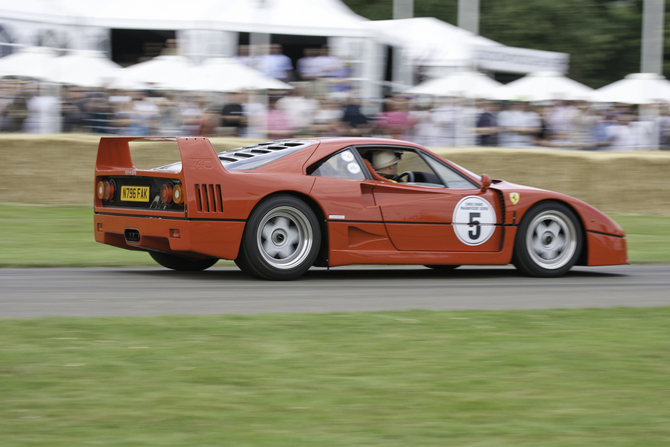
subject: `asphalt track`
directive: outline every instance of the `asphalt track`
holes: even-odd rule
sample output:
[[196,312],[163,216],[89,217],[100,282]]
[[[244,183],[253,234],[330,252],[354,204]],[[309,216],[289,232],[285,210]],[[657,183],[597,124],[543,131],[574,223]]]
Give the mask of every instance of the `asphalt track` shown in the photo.
[[158,268],[121,268],[0,269],[0,317],[89,316],[138,316],[180,314],[204,315],[208,314],[311,313],[362,311],[497,309],[537,309],[630,306],[639,307],[670,306],[670,265],[634,265],[591,268],[576,267],[565,277],[553,279],[529,278],[521,276],[511,267],[464,267],[447,274],[420,267],[352,267],[329,269],[312,269],[300,280],[289,282],[269,282],[250,278],[233,267],[214,268],[204,272],[184,273]]

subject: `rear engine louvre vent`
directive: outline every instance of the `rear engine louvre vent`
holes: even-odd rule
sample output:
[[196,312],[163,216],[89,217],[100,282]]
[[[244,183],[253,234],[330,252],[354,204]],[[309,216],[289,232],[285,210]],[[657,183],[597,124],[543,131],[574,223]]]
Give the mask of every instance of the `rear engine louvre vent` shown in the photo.
[[196,192],[196,203],[198,212],[207,213],[219,213],[223,212],[223,206],[221,186],[220,184],[212,185],[214,184],[195,184]]
[[218,153],[218,157],[226,169],[231,170],[246,170],[258,167],[308,146],[315,142],[312,140],[277,140],[244,147]]

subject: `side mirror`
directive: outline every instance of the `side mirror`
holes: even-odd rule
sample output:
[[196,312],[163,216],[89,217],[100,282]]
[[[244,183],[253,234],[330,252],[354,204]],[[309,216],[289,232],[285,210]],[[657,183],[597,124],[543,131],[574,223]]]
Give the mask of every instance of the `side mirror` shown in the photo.
[[482,184],[480,192],[482,193],[486,192],[491,184],[491,179],[489,175],[487,174],[482,174],[481,176],[482,180]]

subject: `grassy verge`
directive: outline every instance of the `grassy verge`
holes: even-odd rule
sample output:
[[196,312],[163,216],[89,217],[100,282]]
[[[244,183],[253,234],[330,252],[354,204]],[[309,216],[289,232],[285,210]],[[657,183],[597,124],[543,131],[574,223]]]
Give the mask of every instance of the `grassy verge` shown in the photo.
[[[156,266],[155,262],[145,253],[133,252],[107,246],[95,242],[93,235],[93,218],[91,207],[77,206],[0,205],[0,267],[44,267],[67,266]],[[613,216],[626,230],[631,263],[670,263],[670,217],[626,216]],[[220,261],[220,265],[232,265],[232,262]]]
[[670,414],[668,309],[618,309],[592,310],[472,312],[425,312],[301,315],[3,320],[0,326],[0,428],[5,446],[67,446],[96,444],[110,446],[312,446],[317,445],[338,446],[666,446],[670,441]]

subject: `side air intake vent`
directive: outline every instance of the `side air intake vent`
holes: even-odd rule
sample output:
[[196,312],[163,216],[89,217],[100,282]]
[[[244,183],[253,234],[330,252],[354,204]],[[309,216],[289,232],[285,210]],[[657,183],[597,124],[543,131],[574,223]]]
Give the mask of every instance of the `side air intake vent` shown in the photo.
[[223,203],[222,198],[221,185],[217,184],[216,185],[210,184],[196,184],[196,204],[198,212],[209,213],[219,213],[223,212]]

